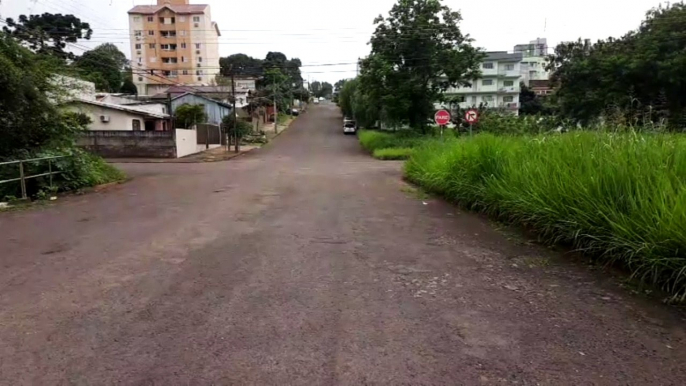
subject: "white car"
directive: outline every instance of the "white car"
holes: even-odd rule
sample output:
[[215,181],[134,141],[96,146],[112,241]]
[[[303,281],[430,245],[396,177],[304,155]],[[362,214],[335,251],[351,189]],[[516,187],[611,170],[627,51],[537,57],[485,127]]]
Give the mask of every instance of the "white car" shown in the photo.
[[354,120],[344,120],[343,129],[344,134],[355,134],[357,130],[356,123]]
[[313,102],[315,104],[319,104],[319,100],[318,99],[314,99]]

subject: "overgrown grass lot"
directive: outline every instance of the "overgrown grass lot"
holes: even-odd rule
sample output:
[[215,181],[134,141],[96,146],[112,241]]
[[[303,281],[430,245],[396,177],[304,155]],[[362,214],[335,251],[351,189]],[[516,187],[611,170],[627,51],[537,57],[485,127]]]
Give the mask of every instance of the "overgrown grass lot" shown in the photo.
[[411,154],[413,148],[422,144],[427,139],[410,131],[394,132],[396,133],[379,131],[363,130],[359,130],[358,135],[359,141],[363,148],[372,154],[375,158],[385,160],[396,160],[407,159]]
[[[651,134],[575,132],[560,135],[520,136],[499,136],[488,134],[444,141],[425,141],[423,145],[415,148],[405,167],[405,177],[427,190],[473,210],[480,211],[510,222],[522,224],[537,231],[550,243],[568,243],[604,262],[617,264],[630,270],[635,278],[659,286],[673,295],[675,300],[683,301],[686,296],[686,137],[675,134]],[[389,140],[367,139],[367,146]]]

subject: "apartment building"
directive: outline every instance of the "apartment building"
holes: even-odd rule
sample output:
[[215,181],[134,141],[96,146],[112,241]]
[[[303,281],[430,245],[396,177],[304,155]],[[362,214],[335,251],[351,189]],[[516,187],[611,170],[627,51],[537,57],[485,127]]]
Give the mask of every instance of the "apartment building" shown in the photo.
[[521,72],[522,53],[499,52],[486,52],[486,57],[481,65],[482,78],[473,81],[471,87],[450,87],[445,93],[447,97],[457,101],[461,109],[483,105],[487,107],[505,109],[518,115]]
[[529,87],[531,80],[541,81],[549,79],[549,72],[545,69],[548,52],[547,38],[538,38],[531,41],[527,44],[519,44],[514,47],[514,53],[521,53],[523,57],[521,65],[522,81]]
[[154,95],[174,85],[208,85],[214,82],[215,77],[219,72],[219,57],[218,40],[220,33],[217,23],[212,21],[210,6],[206,4],[189,4],[189,0],[157,0],[157,5],[142,5],[136,6],[128,12],[131,41],[131,62],[134,73],[133,79],[140,95]]

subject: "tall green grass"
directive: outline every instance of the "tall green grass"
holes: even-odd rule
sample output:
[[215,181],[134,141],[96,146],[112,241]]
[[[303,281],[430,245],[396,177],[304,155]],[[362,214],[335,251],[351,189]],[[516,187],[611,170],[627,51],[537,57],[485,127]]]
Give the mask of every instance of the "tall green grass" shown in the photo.
[[550,242],[570,243],[581,250],[609,263],[617,263],[629,269],[636,278],[661,287],[680,300],[686,299],[686,137],[666,134],[620,134],[589,132],[576,132],[563,135],[514,137],[483,134],[470,138],[443,142],[430,142],[417,149],[404,168],[407,178],[428,190],[440,194],[469,208],[494,215],[511,222],[521,223],[536,230]]
[[363,148],[371,153],[378,149],[399,148],[413,148],[420,144],[424,139],[424,138],[410,131],[388,132],[365,130],[359,130],[358,135],[359,141]]

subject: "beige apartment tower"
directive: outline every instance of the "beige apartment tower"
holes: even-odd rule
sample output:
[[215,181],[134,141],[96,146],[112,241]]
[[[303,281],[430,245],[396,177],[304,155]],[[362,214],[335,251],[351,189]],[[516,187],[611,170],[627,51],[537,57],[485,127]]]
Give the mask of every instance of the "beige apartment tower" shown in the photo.
[[136,6],[128,12],[131,41],[131,65],[133,69],[133,79],[140,95],[153,95],[175,85],[208,85],[213,83],[219,71],[218,39],[221,34],[217,24],[211,20],[210,6],[205,4],[189,4],[189,0],[157,0],[157,5],[142,5]]

